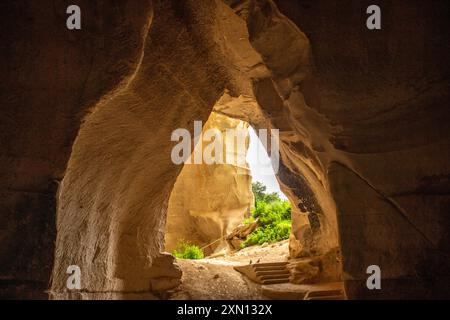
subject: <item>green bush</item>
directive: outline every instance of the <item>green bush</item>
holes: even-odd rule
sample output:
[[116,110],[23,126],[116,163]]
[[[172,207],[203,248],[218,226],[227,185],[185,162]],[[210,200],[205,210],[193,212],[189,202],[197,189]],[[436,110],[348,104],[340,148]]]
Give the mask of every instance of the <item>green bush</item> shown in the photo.
[[250,216],[250,217],[243,220],[243,224],[245,225],[250,224],[256,221],[254,217],[252,216]]
[[280,199],[277,193],[265,193],[266,187],[260,182],[252,183],[252,188],[255,198],[255,205],[250,218],[246,219],[243,223],[249,223],[259,219],[259,226],[252,233],[248,235],[242,246],[243,247],[260,244],[267,242],[270,243],[288,239],[291,231],[291,206],[289,201]]
[[202,250],[198,246],[185,241],[180,241],[177,243],[177,247],[172,253],[176,258],[187,259],[200,259],[204,258],[204,254]]
[[247,237],[243,244],[244,247],[254,245],[260,245],[266,242],[268,243],[277,242],[289,238],[290,233],[291,229],[291,220],[281,220],[268,225],[259,227],[253,232],[249,235]]
[[255,218],[259,218],[260,222],[264,225],[268,225],[276,222],[282,220],[291,220],[291,207],[289,201],[278,199],[271,202],[258,201],[251,215]]

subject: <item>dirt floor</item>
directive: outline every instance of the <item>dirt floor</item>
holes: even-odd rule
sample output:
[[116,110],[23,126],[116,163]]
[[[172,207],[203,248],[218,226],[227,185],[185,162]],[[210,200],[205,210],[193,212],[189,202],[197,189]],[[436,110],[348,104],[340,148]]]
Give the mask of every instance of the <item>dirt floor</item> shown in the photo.
[[246,277],[233,269],[233,266],[259,262],[263,263],[265,262],[286,261],[288,256],[288,240],[268,245],[248,247],[233,253],[224,251],[206,259],[193,260],[177,259],[177,262],[183,271],[182,284],[177,292],[172,295],[170,299],[267,299],[262,293],[261,286],[251,281]]

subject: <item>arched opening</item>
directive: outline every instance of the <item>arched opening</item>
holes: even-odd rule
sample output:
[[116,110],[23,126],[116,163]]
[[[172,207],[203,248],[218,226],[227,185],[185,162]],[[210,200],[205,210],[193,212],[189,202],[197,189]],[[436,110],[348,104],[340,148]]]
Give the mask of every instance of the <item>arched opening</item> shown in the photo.
[[[272,5],[267,19],[272,19],[297,39],[295,43],[302,55],[288,62],[289,66],[272,65],[269,58],[271,49],[242,39],[249,39],[247,23],[225,4],[217,3],[218,7],[201,7],[206,12],[215,12],[217,21],[224,25],[211,27],[196,20],[197,14],[188,5],[184,9],[191,14],[183,18],[199,28],[197,33],[188,28],[185,20],[177,18],[178,11],[170,5],[159,10],[152,23],[142,58],[128,82],[118,87],[108,96],[98,102],[90,115],[86,117],[72,149],[72,154],[60,190],[58,200],[58,227],[51,293],[54,298],[124,298],[138,296],[154,298],[177,285],[181,276],[181,271],[170,254],[163,252],[165,219],[170,195],[181,167],[173,162],[170,156],[174,143],[170,139],[172,132],[178,128],[184,128],[193,136],[196,121],[206,122],[212,108],[217,113],[248,122],[256,129],[280,130],[278,179],[282,190],[290,200],[293,209],[292,232],[289,242],[289,255],[296,258],[321,255],[338,246],[335,211],[323,164],[312,150],[312,135],[323,133],[317,130],[310,134],[311,117],[297,83],[308,74],[308,44],[304,35],[284,20],[274,19],[279,14]],[[66,268],[72,265],[78,265],[83,273],[83,290],[72,293],[65,288]],[[206,34],[214,34],[215,27],[225,34],[212,44],[202,37]],[[174,43],[186,48],[171,55],[163,53],[171,50]],[[202,46],[217,46],[218,51],[201,50]],[[220,232],[224,232],[228,223],[221,223]],[[195,81],[183,81],[188,73]],[[158,39],[158,50],[153,49],[154,39]],[[236,25],[235,29],[226,28],[228,24]],[[268,61],[264,62],[257,48],[263,55]],[[191,41],[193,36],[198,37],[196,42]]]
[[[200,163],[196,164],[189,158],[180,173],[172,191],[169,201],[165,240],[166,251],[172,252],[179,241],[188,241],[200,247],[207,256],[226,248],[227,236],[240,224],[252,217],[256,202],[254,187],[255,182],[260,184],[260,193],[269,193],[274,200],[287,200],[286,196],[281,192],[273,170],[272,164],[266,150],[255,131],[247,122],[229,117],[213,111],[203,129],[203,134],[209,130],[217,130],[220,134],[223,150],[222,154],[223,158],[216,163]],[[207,152],[213,142],[203,141],[202,146],[203,152]],[[242,131],[242,139],[234,138],[233,131]],[[242,142],[244,146],[238,147],[237,142]],[[238,163],[238,157],[245,160]]]
[[[167,220],[165,232],[165,250],[172,253],[178,258],[176,262],[183,270],[183,283],[176,294],[176,298],[187,296],[197,299],[223,298],[223,292],[230,292],[229,288],[243,279],[233,280],[238,271],[245,276],[249,275],[244,266],[255,267],[266,264],[280,264],[286,267],[280,272],[260,277],[249,277],[254,283],[252,288],[267,284],[266,293],[269,296],[279,289],[276,284],[285,283],[314,285],[308,289],[325,290],[327,283],[333,283],[335,297],[343,297],[342,284],[336,285],[341,279],[339,248],[323,248],[324,240],[317,211],[311,211],[307,204],[317,201],[309,198],[313,193],[302,194],[307,185],[301,189],[289,188],[292,200],[303,199],[298,202],[291,202],[281,190],[275,173],[282,165],[273,161],[281,161],[272,145],[275,141],[267,136],[267,130],[258,130],[259,136],[248,122],[219,113],[222,97],[216,105],[208,120],[203,127],[201,139],[214,129],[218,134],[214,140],[198,140],[176,180],[169,199]],[[194,162],[193,158],[199,154],[206,157],[218,138],[221,142],[221,163]],[[203,287],[212,272],[217,278],[225,279],[224,283],[212,291]],[[242,130],[244,148],[238,149],[234,134],[229,135],[233,130]],[[233,292],[229,298],[250,298],[254,291],[242,292],[242,288]],[[285,293],[299,297],[302,291],[306,294],[305,287],[298,287],[296,292],[291,288]],[[237,155],[227,162],[226,155]],[[245,158],[243,162],[237,163],[238,156]],[[195,266],[201,267],[204,272],[199,273]],[[271,151],[273,158],[268,156],[267,150]],[[320,282],[321,287],[313,288]],[[277,148],[280,141],[276,141]]]
[[[212,110],[247,122],[255,128],[280,129],[280,166],[277,176],[281,189],[303,219],[293,218],[289,254],[298,258],[326,255],[331,249],[341,247],[347,294],[352,298],[382,297],[391,298],[448,296],[446,267],[448,263],[448,158],[448,106],[445,34],[449,19],[435,12],[446,12],[444,2],[402,4],[389,2],[391,19],[398,21],[389,28],[368,34],[356,12],[364,12],[363,3],[356,2],[343,9],[324,0],[306,4],[289,1],[173,1],[107,3],[83,1],[85,22],[82,32],[72,32],[63,28],[64,2],[52,5],[4,3],[5,50],[1,53],[3,63],[1,134],[1,189],[0,296],[42,297],[50,279],[50,295],[54,298],[157,298],[182,275],[172,256],[163,252],[165,218],[171,191],[181,168],[170,161],[170,133],[177,128],[192,130],[194,120],[205,122]],[[366,267],[378,264],[382,269],[383,291],[368,290]],[[69,290],[66,285],[68,267],[79,266],[82,276],[81,290]],[[277,9],[275,2],[279,5],[290,20]]]
[[[172,253],[180,242],[187,241],[200,247],[207,256],[226,247],[225,237],[250,214],[253,198],[251,191],[251,177],[249,167],[245,161],[238,162],[238,158],[245,158],[249,142],[247,131],[248,124],[238,119],[233,119],[213,111],[203,127],[202,136],[204,139],[213,129],[215,136],[213,141],[202,141],[201,145],[197,142],[194,153],[187,159],[174,185],[169,201],[165,240],[165,250]],[[211,154],[207,151],[220,141],[221,154],[215,154],[216,150],[212,151],[213,163],[206,158]],[[194,163],[193,159],[199,152],[202,156],[201,161]],[[234,136],[234,132],[239,132],[241,138]],[[243,147],[238,147],[237,143],[244,143]]]

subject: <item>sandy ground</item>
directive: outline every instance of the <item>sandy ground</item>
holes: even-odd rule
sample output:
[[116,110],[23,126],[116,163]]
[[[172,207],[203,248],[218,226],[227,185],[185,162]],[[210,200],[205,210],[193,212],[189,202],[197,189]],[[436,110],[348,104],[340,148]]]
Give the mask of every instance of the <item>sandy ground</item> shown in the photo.
[[259,262],[261,263],[270,262],[274,262],[287,261],[289,254],[289,240],[285,240],[283,241],[266,245],[248,247],[235,252],[229,252],[225,251],[217,254],[213,256],[211,260],[220,260],[232,263],[236,265],[244,264],[255,263]]
[[206,259],[194,260],[176,259],[183,272],[182,283],[177,292],[172,295],[170,299],[196,299],[200,300],[209,299],[265,299],[261,293],[261,286],[251,281],[233,269],[233,266],[247,264],[251,263],[261,262],[286,261],[288,254],[288,240],[263,246],[255,246],[243,249],[237,252],[231,253],[222,252]]

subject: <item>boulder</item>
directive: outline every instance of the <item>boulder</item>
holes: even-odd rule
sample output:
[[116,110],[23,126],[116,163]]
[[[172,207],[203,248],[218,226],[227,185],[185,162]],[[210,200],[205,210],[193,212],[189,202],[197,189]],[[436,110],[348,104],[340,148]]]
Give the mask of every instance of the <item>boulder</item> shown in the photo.
[[240,249],[242,244],[250,233],[251,233],[257,228],[259,224],[259,220],[257,218],[257,220],[251,223],[247,224],[241,224],[234,229],[226,238],[227,243],[230,249],[235,250]]

